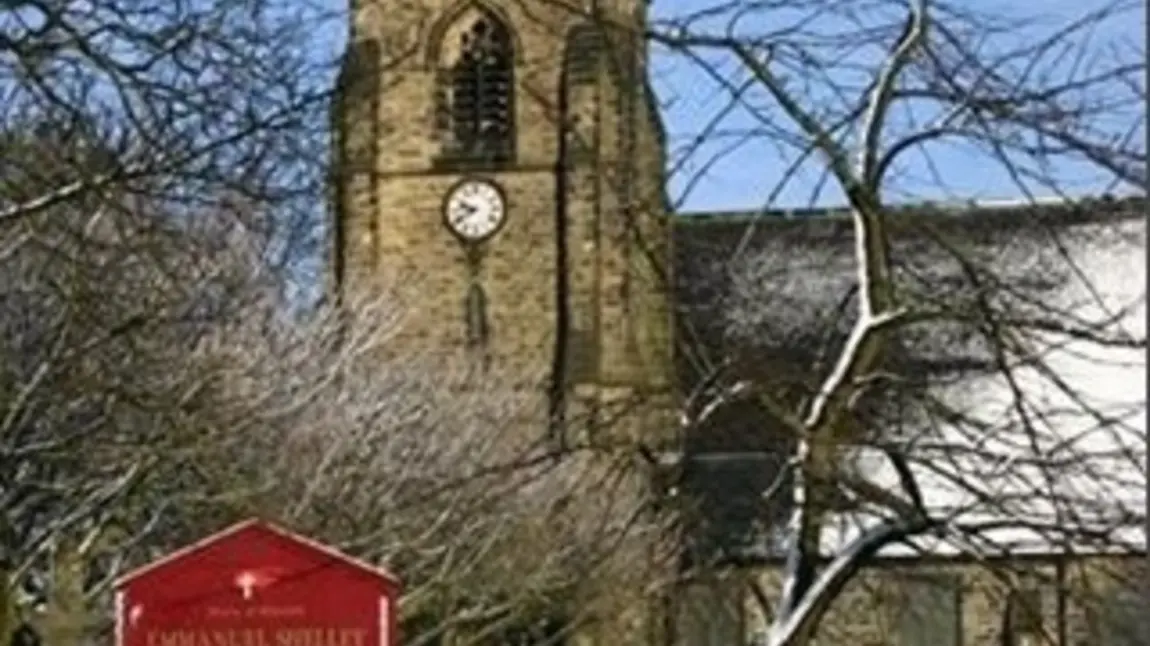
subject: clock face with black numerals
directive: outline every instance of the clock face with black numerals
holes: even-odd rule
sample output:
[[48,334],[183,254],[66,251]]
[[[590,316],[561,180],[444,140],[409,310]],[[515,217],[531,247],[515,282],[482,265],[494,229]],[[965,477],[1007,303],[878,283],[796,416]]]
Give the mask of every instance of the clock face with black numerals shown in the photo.
[[463,240],[469,242],[477,242],[487,239],[497,232],[503,223],[506,215],[506,207],[503,193],[499,186],[489,180],[475,179],[468,179],[460,182],[449,191],[444,202],[444,214],[445,222],[449,229]]

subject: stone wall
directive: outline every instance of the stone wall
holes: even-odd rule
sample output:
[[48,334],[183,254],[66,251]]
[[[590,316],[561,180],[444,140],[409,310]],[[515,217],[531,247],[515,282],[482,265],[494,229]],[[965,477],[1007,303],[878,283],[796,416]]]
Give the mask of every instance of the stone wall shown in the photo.
[[[556,297],[560,272],[567,271],[568,310],[567,379],[573,384],[665,390],[670,381],[670,313],[665,286],[657,283],[653,266],[666,267],[669,235],[663,203],[651,198],[662,193],[662,140],[641,79],[644,58],[630,29],[645,20],[640,5],[622,2],[600,17],[582,13],[581,5],[493,0],[475,3],[499,16],[514,32],[516,89],[515,108],[516,149],[513,161],[486,167],[460,167],[442,164],[435,112],[438,39],[457,13],[470,5],[433,0],[388,4],[364,0],[356,5],[348,59],[341,79],[337,115],[336,239],[334,243],[335,289],[346,295],[393,294],[405,318],[391,341],[407,350],[417,347],[436,354],[459,355],[466,337],[464,301],[472,273],[464,249],[443,224],[441,209],[446,191],[464,177],[479,176],[495,180],[506,193],[508,219],[500,231],[481,246],[478,277],[486,298],[490,334],[486,349],[492,363],[523,375],[541,389],[553,366],[558,311]],[[567,154],[561,161],[559,116],[565,109],[572,122]],[[566,265],[559,254],[558,213],[564,213]]]
[[[1146,556],[1145,555],[1028,556],[980,561],[968,558],[890,559],[865,568],[849,585],[820,624],[816,646],[1131,646],[1146,643],[1150,622],[1144,609],[1146,574]],[[680,628],[680,644],[696,646],[728,644],[735,629],[744,635],[743,643],[754,644],[764,636],[768,619],[750,594],[735,598],[730,592],[756,583],[769,601],[776,601],[780,585],[779,569],[768,567],[757,570],[746,570],[725,579],[695,586],[686,598],[695,604],[681,614],[690,621]]]

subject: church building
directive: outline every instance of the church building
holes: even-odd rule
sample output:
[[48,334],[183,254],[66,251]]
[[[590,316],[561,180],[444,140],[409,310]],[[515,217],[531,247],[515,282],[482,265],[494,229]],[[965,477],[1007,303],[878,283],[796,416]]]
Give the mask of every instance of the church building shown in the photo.
[[[335,160],[332,288],[345,299],[392,284],[417,285],[419,306],[406,313],[396,343],[451,361],[461,360],[509,374],[540,393],[539,418],[523,422],[559,442],[591,440],[605,428],[639,437],[657,455],[672,455],[678,486],[700,509],[685,540],[688,565],[707,563],[718,573],[711,581],[685,587],[662,642],[695,646],[755,643],[766,620],[744,596],[749,579],[767,581],[777,569],[777,533],[786,509],[762,501],[790,450],[765,412],[748,402],[734,403],[698,427],[680,425],[680,414],[717,368],[772,384],[785,399],[809,393],[826,335],[843,334],[849,321],[841,317],[853,280],[850,219],[844,211],[672,214],[666,194],[666,147],[657,104],[647,81],[646,0],[593,0],[576,6],[539,0],[353,0],[348,45],[333,117]],[[873,576],[898,593],[877,604],[848,596],[824,643],[978,646],[1008,643],[1072,646],[1098,643],[1065,593],[1081,561],[1053,552],[1030,552],[1021,568],[1053,582],[1038,588],[1037,617],[1019,621],[1011,592],[959,557],[885,555]],[[1112,263],[1097,270],[1125,275],[1145,253],[1140,201],[1097,200],[1046,205],[924,206],[892,214],[892,232],[912,248],[924,219],[981,250],[1004,251],[1000,262],[1021,266],[1010,253],[1033,253],[1035,223],[1095,246]],[[977,369],[986,361],[958,340],[901,358],[905,374],[949,375]],[[940,600],[939,610],[912,616],[896,615],[906,594]],[[1132,290],[1146,294],[1144,265]],[[1038,288],[1053,278],[1034,266]],[[799,267],[810,267],[810,279],[795,279]]]

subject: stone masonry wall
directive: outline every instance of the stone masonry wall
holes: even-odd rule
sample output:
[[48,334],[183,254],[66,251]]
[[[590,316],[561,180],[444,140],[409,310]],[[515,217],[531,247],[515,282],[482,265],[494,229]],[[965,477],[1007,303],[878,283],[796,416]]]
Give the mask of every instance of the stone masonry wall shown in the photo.
[[[890,561],[868,568],[852,582],[820,625],[817,646],[1005,646],[1131,646],[1140,642],[1139,628],[1116,618],[1122,615],[1123,592],[1145,575],[1145,556],[1097,555],[1059,558],[1025,556],[1009,561],[996,559],[987,561],[933,559]],[[749,644],[766,626],[757,604],[748,602],[745,628]],[[777,570],[767,568],[755,576],[771,598],[777,598],[779,583]],[[1015,641],[1003,641],[1004,631],[1014,635]],[[1016,591],[1013,603],[1007,604],[1011,591]],[[1030,622],[1029,617],[1040,615],[1040,620]]]
[[[567,358],[569,381],[574,384],[665,390],[670,380],[670,320],[665,285],[654,282],[648,255],[666,267],[666,213],[649,196],[662,194],[661,143],[637,80],[642,64],[621,75],[617,57],[639,55],[616,44],[627,39],[616,36],[585,39],[576,62],[569,54],[568,36],[576,25],[607,33],[598,19],[580,12],[582,6],[493,0],[475,3],[501,17],[512,29],[516,51],[516,155],[513,162],[496,169],[472,170],[440,166],[435,104],[438,35],[468,3],[439,0],[362,1],[355,4],[351,52],[341,83],[336,191],[338,233],[335,252],[341,292],[360,298],[387,293],[403,311],[402,323],[389,342],[409,353],[413,349],[451,359],[462,353],[466,332],[464,299],[471,274],[463,248],[443,224],[441,210],[445,193],[457,180],[474,175],[496,180],[506,192],[508,218],[500,231],[482,246],[479,278],[487,298],[488,354],[502,372],[521,374],[525,386],[541,389],[552,366],[556,330],[557,192],[565,188],[570,320]],[[567,104],[578,140],[559,171],[559,97],[563,62],[585,70],[568,85]],[[616,3],[606,20],[619,24],[644,18],[632,3]],[[630,225],[640,221],[645,232],[642,253]]]

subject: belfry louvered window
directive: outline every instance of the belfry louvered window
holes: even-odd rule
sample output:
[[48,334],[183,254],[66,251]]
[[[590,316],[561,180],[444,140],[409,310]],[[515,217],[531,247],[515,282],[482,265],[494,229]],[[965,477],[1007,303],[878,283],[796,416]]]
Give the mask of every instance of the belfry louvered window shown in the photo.
[[511,161],[515,153],[514,102],[514,49],[510,31],[504,23],[488,11],[475,7],[464,12],[445,33],[441,45],[437,89],[437,123],[443,143],[443,161],[499,164]]

